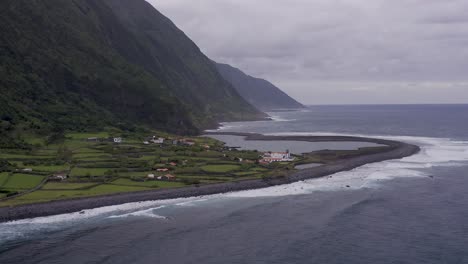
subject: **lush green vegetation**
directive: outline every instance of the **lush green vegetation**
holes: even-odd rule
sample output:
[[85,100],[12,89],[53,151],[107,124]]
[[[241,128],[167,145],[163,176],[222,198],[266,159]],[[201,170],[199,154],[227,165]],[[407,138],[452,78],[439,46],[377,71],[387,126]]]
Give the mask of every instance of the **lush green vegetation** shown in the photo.
[[27,189],[31,189],[37,186],[44,180],[44,176],[33,175],[27,174],[12,174],[7,180],[1,187],[1,188],[6,189],[20,189],[22,190]]
[[40,202],[44,202],[61,199],[65,199],[83,197],[95,196],[116,193],[131,192],[135,191],[150,190],[150,188],[129,186],[122,186],[103,184],[90,189],[80,190],[59,190],[61,191],[53,190],[41,190],[24,195],[14,199],[3,202],[0,205],[7,206],[24,204]]
[[0,173],[0,188],[4,186],[3,185],[7,182],[9,177],[10,177],[10,173],[6,172],[2,172],[4,173]]
[[88,183],[72,183],[54,182],[49,182],[43,186],[42,189],[43,190],[70,190],[85,189],[98,185],[98,184],[92,182]]
[[[190,146],[179,144],[173,146],[172,142],[177,136],[156,132],[167,139],[164,145],[151,144],[146,146],[143,142],[150,134],[143,132],[128,133],[117,129],[108,129],[113,132],[79,133],[65,133],[61,139],[50,144],[37,145],[34,149],[2,149],[0,158],[1,166],[5,172],[0,173],[0,198],[11,197],[4,201],[0,201],[1,206],[107,194],[111,193],[170,188],[178,188],[193,185],[215,183],[265,177],[278,168],[271,169],[252,162],[259,158],[259,153],[254,151],[232,151],[225,148],[222,143],[210,138],[190,138],[196,145]],[[124,138],[124,143],[116,144],[106,139],[110,134]],[[42,136],[33,137],[28,133],[29,141],[41,142]],[[174,175],[174,179],[156,179],[168,174]],[[55,178],[55,175],[68,175],[66,179]],[[36,192],[24,194],[29,190],[40,187]],[[40,185],[47,176],[48,180],[44,185]],[[26,173],[22,171],[26,168],[33,171]],[[238,160],[249,160],[249,164]],[[87,139],[97,137],[97,141]]]
[[136,181],[126,178],[120,178],[112,182],[113,185],[126,186],[138,186],[142,187],[159,188],[167,188],[182,187],[186,186],[186,184],[182,182],[178,182],[158,181],[150,181],[152,180],[146,181]]
[[239,165],[231,165],[221,164],[219,165],[210,165],[202,166],[201,169],[206,172],[223,173],[224,173],[233,171],[241,169]]
[[[108,132],[88,133],[65,133],[63,139],[50,145],[37,145],[33,150],[23,149],[0,149],[0,202],[0,206],[4,206],[53,200],[102,195],[114,193],[171,188],[180,188],[185,186],[277,177],[282,177],[295,171],[295,165],[310,163],[326,163],[345,158],[382,151],[380,147],[348,151],[319,151],[296,157],[295,162],[275,163],[264,165],[258,163],[260,153],[253,151],[238,151],[227,148],[220,142],[213,139],[200,137],[190,138],[196,144],[192,146],[181,144],[175,145],[171,142],[179,137],[158,132],[148,133],[144,132],[129,134],[124,131],[113,130],[114,135],[124,137],[124,143],[116,144],[107,140]],[[143,141],[152,134],[162,135],[167,139],[163,145],[153,144],[145,145]],[[89,137],[105,137],[95,141],[87,141]],[[41,135],[35,139],[29,135],[30,140],[41,141]],[[69,176],[64,179],[58,177]],[[33,188],[38,190],[30,192]]]
[[[200,128],[212,127],[220,120],[254,119],[265,116],[237,94],[232,86],[219,75],[214,65],[193,42],[144,0],[122,1],[105,0],[99,1],[76,0],[72,1],[55,0],[41,1],[15,0],[0,1],[0,31],[2,35],[0,44],[0,148],[21,149],[32,149],[37,145],[52,144],[63,139],[63,131],[68,130],[85,132],[93,129],[103,131],[98,133],[77,133],[70,135],[74,139],[113,136],[113,130],[105,131],[107,126],[112,125],[132,133],[149,128],[187,134],[197,133]],[[43,138],[34,137],[35,133],[43,133]]]

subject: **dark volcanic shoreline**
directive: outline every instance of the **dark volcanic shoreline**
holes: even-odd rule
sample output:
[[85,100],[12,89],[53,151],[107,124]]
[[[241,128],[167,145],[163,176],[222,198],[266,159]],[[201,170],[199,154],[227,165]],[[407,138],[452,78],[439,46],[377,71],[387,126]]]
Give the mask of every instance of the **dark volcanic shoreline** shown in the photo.
[[260,179],[196,186],[173,189],[167,189],[115,194],[103,196],[56,201],[11,207],[6,207],[0,208],[0,222],[45,216],[77,212],[82,210],[134,202],[180,198],[199,196],[262,188],[290,183],[308,179],[318,178],[344,171],[348,171],[366,164],[388,160],[399,159],[416,154],[421,150],[418,146],[396,141],[371,138],[340,136],[266,136],[259,134],[235,133],[206,133],[209,134],[217,134],[245,136],[247,140],[266,140],[270,141],[279,140],[305,141],[312,142],[335,141],[348,141],[369,142],[390,146],[386,150],[381,152],[342,160],[320,166],[299,171],[292,174],[286,177],[269,179]]

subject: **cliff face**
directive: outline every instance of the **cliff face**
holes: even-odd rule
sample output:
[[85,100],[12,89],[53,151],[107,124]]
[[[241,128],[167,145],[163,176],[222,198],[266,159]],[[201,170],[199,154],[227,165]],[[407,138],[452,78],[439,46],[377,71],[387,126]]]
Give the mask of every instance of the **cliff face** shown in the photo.
[[144,0],[6,0],[0,2],[0,89],[0,114],[2,132],[20,127],[35,129],[52,129],[56,127],[67,129],[99,128],[107,125],[126,124],[141,124],[175,133],[196,133],[201,129],[215,125],[220,121],[230,121],[261,118],[265,116],[244,100],[228,82],[224,80],[212,63],[187,36],[170,21]]
[[215,63],[222,76],[232,84],[241,95],[245,99],[250,103],[260,109],[266,111],[278,109],[293,109],[304,108],[304,106],[292,98],[268,81],[250,76],[238,69],[226,64]]

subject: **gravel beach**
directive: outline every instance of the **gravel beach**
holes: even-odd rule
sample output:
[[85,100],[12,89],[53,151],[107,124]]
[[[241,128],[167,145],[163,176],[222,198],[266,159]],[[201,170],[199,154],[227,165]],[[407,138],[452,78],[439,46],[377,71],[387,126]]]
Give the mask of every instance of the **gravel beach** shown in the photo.
[[418,146],[401,142],[395,141],[371,138],[340,136],[266,136],[259,134],[233,133],[210,133],[217,134],[245,136],[247,140],[267,140],[271,141],[282,140],[288,140],[314,142],[333,141],[343,141],[368,142],[391,146],[384,151],[377,153],[341,160],[328,164],[295,172],[286,177],[270,179],[259,179],[225,183],[177,188],[125,193],[94,197],[65,200],[56,201],[11,207],[6,207],[0,208],[0,222],[4,222],[22,219],[53,215],[76,212],[88,209],[134,202],[169,199],[199,196],[253,189],[264,188],[272,186],[286,184],[298,181],[328,176],[339,172],[346,171],[371,163],[395,159],[399,159],[416,154],[421,150]]

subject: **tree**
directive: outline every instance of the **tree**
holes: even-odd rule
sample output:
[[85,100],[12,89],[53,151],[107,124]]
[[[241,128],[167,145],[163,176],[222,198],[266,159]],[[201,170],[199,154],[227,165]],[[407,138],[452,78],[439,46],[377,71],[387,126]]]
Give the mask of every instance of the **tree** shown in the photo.
[[72,155],[73,155],[72,151],[67,148],[66,146],[62,145],[58,148],[57,153],[57,159],[62,161],[69,162],[72,160]]

